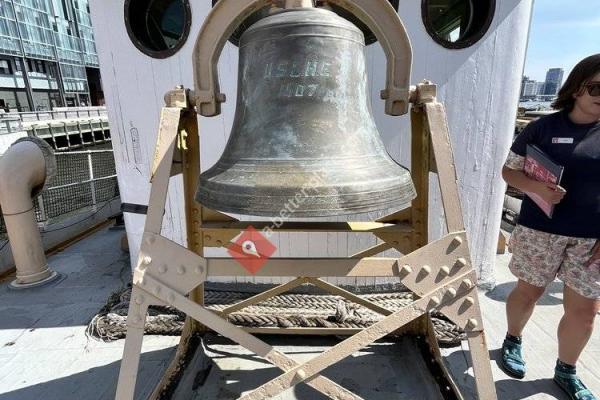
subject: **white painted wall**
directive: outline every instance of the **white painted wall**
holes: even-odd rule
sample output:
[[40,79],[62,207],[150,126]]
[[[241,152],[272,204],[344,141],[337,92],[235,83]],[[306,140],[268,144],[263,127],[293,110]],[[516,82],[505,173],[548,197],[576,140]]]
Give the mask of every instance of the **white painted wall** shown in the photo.
[[[498,0],[496,14],[490,29],[483,39],[468,49],[448,50],[435,43],[426,32],[421,17],[421,1],[403,1],[400,13],[412,40],[414,54],[413,85],[426,78],[439,84],[439,97],[446,104],[460,183],[461,197],[475,265],[479,272],[482,283],[493,283],[493,265],[500,220],[504,188],[500,175],[500,170],[512,138],[532,7],[532,0]],[[110,120],[122,198],[123,202],[147,204],[149,192],[149,171],[156,138],[160,109],[163,104],[163,94],[178,84],[193,88],[192,51],[196,36],[209,9],[209,1],[192,1],[193,21],[190,37],[184,47],[175,56],[162,60],[153,59],[139,52],[128,38],[123,20],[123,2],[92,0],[90,4]],[[200,119],[202,170],[207,169],[217,161],[226,143],[233,120],[237,80],[237,49],[228,43],[220,59],[221,90],[229,96],[220,117]],[[395,118],[385,116],[379,94],[385,83],[385,61],[380,45],[372,45],[367,51],[373,110],[384,141],[391,155],[406,166],[410,164],[409,122],[407,117]],[[375,239],[363,235],[331,234],[296,234],[282,233],[273,239],[280,256],[346,256],[375,243]],[[181,178],[172,178],[163,234],[181,243],[185,243]],[[444,234],[443,214],[437,185],[433,182],[430,209],[430,240]],[[135,262],[143,228],[144,216],[126,214],[126,221],[132,258]],[[346,283],[372,284],[374,279],[352,280]],[[364,219],[372,216],[358,216]]]

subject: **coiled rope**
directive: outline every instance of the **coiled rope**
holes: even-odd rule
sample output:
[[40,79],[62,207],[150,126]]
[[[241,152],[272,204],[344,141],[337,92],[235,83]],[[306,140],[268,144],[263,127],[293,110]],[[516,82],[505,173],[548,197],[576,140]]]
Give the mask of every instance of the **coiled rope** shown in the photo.
[[[227,315],[229,322],[241,327],[296,328],[366,328],[382,319],[382,315],[335,295],[294,293],[279,295]],[[102,310],[90,322],[87,329],[88,336],[104,341],[112,341],[124,338],[126,333],[126,320],[131,292],[131,287],[111,295]],[[145,334],[154,335],[180,335],[186,318],[185,314],[172,307],[158,306],[150,306],[145,325]],[[461,341],[466,339],[465,333],[441,314],[434,311],[431,316],[438,342],[445,347],[459,345]],[[212,290],[208,287],[205,291],[205,305],[208,309],[219,312],[232,305],[251,297],[257,293],[232,291]],[[413,302],[413,294],[409,291],[388,293],[359,294],[359,296],[393,312]]]

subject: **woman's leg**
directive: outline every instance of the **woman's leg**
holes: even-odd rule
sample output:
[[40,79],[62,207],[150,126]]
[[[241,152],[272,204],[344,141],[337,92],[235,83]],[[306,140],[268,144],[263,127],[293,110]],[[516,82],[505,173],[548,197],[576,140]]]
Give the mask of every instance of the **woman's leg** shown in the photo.
[[506,308],[508,327],[508,332],[502,347],[502,359],[500,364],[506,373],[510,376],[521,379],[526,375],[526,365],[522,351],[522,341],[521,337],[523,329],[533,313],[534,308],[537,301],[544,291],[544,287],[534,286],[519,278],[517,285],[510,294],[507,300]]
[[574,366],[592,334],[595,318],[600,310],[600,300],[590,299],[582,296],[565,284],[563,305],[565,313],[561,320],[558,328],[559,358],[561,362]]
[[541,297],[544,292],[545,288],[532,285],[520,279],[519,279],[517,284],[508,297],[506,307],[508,334],[516,337],[520,337],[525,326],[532,314],[537,301]]

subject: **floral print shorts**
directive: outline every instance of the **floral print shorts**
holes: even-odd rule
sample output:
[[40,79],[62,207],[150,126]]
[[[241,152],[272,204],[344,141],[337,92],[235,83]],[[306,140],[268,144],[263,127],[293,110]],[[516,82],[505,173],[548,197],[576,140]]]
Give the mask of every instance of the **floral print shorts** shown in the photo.
[[596,264],[589,267],[584,266],[592,254],[592,250],[597,240],[593,239],[577,238],[552,234],[517,225],[514,230],[509,241],[509,249],[513,255],[508,267],[516,277],[534,286],[541,287],[546,287],[557,277],[569,287],[584,297],[592,299],[600,299],[600,265]]

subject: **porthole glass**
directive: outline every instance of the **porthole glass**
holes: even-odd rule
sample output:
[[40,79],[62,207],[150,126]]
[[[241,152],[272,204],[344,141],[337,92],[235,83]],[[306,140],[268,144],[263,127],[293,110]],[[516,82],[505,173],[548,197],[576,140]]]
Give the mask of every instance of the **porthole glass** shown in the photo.
[[125,0],[125,22],[129,36],[136,47],[144,53],[155,58],[165,58],[174,54],[183,46],[187,39],[191,24],[191,10],[188,0]]
[[422,0],[422,11],[424,23],[427,30],[434,40],[443,46],[449,48],[457,49],[464,48],[471,46],[483,37],[489,28],[495,12],[495,0]]

